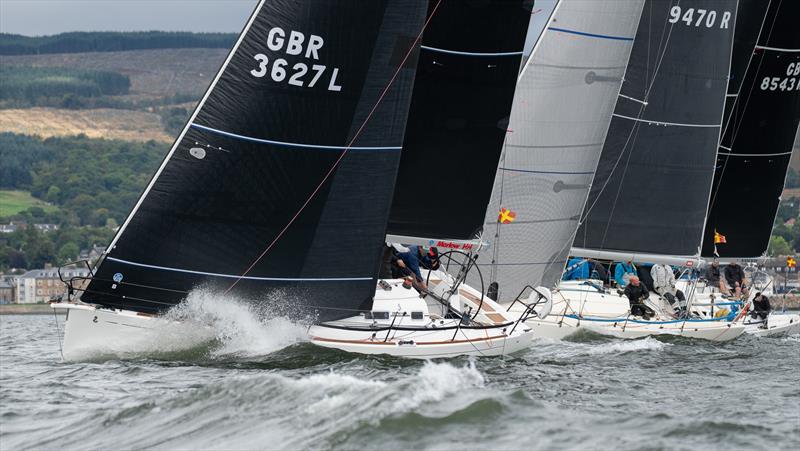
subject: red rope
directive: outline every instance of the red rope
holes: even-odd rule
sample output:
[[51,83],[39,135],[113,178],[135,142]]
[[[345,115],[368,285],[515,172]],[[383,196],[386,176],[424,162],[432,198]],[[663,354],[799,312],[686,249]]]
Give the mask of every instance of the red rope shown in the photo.
[[369,113],[351,140],[317,186],[298,210],[286,225],[266,248],[238,278],[227,288],[223,294],[226,294],[239,283],[273,247],[295,221],[313,199],[325,183],[330,177],[346,155],[369,121],[395,80],[400,71],[413,51],[440,5],[443,0],[439,0],[430,15],[426,20],[421,30],[405,55],[402,61]]

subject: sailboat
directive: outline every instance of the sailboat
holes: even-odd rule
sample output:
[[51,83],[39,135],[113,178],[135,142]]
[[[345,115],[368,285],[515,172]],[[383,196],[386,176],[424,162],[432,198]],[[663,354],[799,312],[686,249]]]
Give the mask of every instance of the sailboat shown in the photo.
[[[702,255],[709,259],[717,257],[724,261],[756,259],[765,257],[792,155],[800,137],[800,39],[793,20],[800,15],[800,3],[783,1],[755,2],[742,2],[747,12],[736,24],[750,33],[738,33],[734,49],[735,59],[726,104],[725,126],[719,148],[704,236]],[[800,332],[800,314],[781,315],[771,314],[766,320],[745,318],[746,332],[761,336],[772,336]],[[715,308],[732,300],[722,299],[718,289],[709,286],[698,292],[698,308],[704,316],[713,316]],[[714,238],[721,235],[725,237],[723,244]],[[751,287],[752,296],[759,287]]]
[[[636,35],[628,68],[617,102],[591,189],[570,254],[586,258],[643,263],[662,263],[693,267],[700,261],[700,246],[708,201],[711,184],[713,164],[719,139],[730,63],[737,8],[737,1],[697,1],[647,1]],[[627,298],[604,287],[602,281],[584,281],[561,282],[554,303],[554,312],[537,331],[541,336],[564,337],[583,327],[605,335],[627,338],[666,334],[720,341],[733,339],[743,332],[742,325],[712,318],[702,319],[676,318],[658,296],[651,296],[650,305],[658,314],[655,319],[631,317]]]
[[[422,298],[414,291],[407,292],[408,300],[383,302],[380,288],[374,302],[373,314],[366,318],[353,317],[313,326],[310,332],[313,342],[325,346],[365,353],[388,353],[409,356],[439,357],[454,353],[484,355],[507,353],[529,346],[532,335],[523,320],[534,311],[508,312],[484,294],[484,286],[464,283],[475,270],[469,256],[483,245],[480,232],[491,193],[495,172],[508,127],[508,121],[531,13],[529,1],[497,1],[478,3],[443,1],[430,22],[423,37],[403,150],[387,228],[387,243],[440,249],[441,269],[426,271],[422,274],[429,289]],[[533,302],[549,297],[547,292],[534,292]],[[352,330],[354,325],[375,323],[372,329]],[[457,262],[466,257],[466,264]]]
[[[478,302],[469,314],[447,306],[442,316],[433,315],[417,292],[403,286],[403,280],[377,280],[397,172],[407,137],[406,122],[412,106],[412,88],[423,65],[443,61],[460,68],[461,52],[443,46],[432,63],[419,43],[427,27],[458,9],[449,1],[393,0],[362,2],[309,1],[271,2],[260,1],[239,38],[193,114],[87,281],[69,280],[69,299],[52,307],[67,311],[63,347],[64,359],[115,351],[114,346],[158,350],[163,333],[192,333],[213,340],[213,332],[190,320],[177,322],[164,315],[198,289],[234,296],[267,307],[287,308],[316,324],[309,331],[313,343],[357,352],[390,354],[408,357],[437,357],[467,354],[489,355],[513,352],[529,346],[531,335],[519,316],[494,315]],[[505,33],[518,38],[520,52],[530,14],[523,2],[497,2],[465,8],[467,18],[490,17],[494,10],[518,14]],[[168,351],[181,350],[180,339]],[[497,19],[508,22],[508,17],[498,12]],[[186,346],[196,346],[197,340],[186,340]]]

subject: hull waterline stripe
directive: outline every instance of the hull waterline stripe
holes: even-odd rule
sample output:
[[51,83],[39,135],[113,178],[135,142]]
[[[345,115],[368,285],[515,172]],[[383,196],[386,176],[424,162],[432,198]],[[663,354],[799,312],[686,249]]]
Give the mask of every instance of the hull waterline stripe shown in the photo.
[[557,171],[544,171],[526,170],[510,168],[500,167],[499,169],[501,170],[513,172],[531,173],[540,174],[570,175],[590,175],[595,173],[593,171],[585,172],[579,172]]
[[629,41],[634,41],[634,38],[623,37],[621,36],[604,35],[600,34],[590,33],[567,29],[554,27],[548,27],[548,30],[551,30],[564,33],[577,35],[581,36],[597,38],[610,40]]
[[650,120],[631,117],[614,113],[613,116],[616,117],[631,120],[633,121],[646,123],[650,125],[675,126],[685,127],[706,128],[718,128],[722,126],[719,124],[698,124],[678,123]]
[[523,51],[515,52],[498,52],[494,53],[476,52],[468,52],[451,50],[443,49],[422,45],[421,48],[430,51],[448,54],[458,55],[465,56],[488,57],[507,56],[518,56],[523,55]]
[[796,53],[800,52],[800,49],[794,49],[780,48],[756,45],[755,48],[757,49],[773,51],[785,52]]
[[718,152],[719,155],[733,156],[748,157],[770,157],[779,156],[792,155],[792,150],[787,152],[776,153],[764,154],[755,154],[745,153],[723,152]]
[[224,136],[242,140],[265,144],[269,144],[288,147],[328,150],[343,150],[347,149],[353,151],[398,151],[403,148],[399,146],[373,147],[341,146],[335,146],[295,143],[277,141],[251,137],[228,132],[201,125],[192,123],[191,127],[201,130],[206,131]]
[[128,265],[160,270],[218,277],[263,281],[287,281],[291,282],[295,281],[306,282],[327,282],[350,281],[368,281],[373,279],[370,277],[348,278],[281,278],[265,277],[245,276],[207,272],[167,267],[133,262],[108,256],[106,259],[112,261]]

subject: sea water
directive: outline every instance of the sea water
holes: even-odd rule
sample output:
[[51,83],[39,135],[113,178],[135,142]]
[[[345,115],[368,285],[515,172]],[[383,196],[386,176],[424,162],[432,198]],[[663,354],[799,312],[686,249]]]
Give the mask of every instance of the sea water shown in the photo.
[[[461,449],[738,449],[757,450],[796,449],[800,439],[800,338],[740,338],[726,344],[676,338],[623,341],[584,333],[566,341],[540,340],[523,353],[499,358],[461,358],[428,362],[350,354],[305,343],[305,326],[279,317],[266,317],[235,303],[199,301],[190,306],[218,329],[218,342],[183,353],[66,363],[60,357],[56,318],[44,315],[0,317],[0,449]],[[58,325],[63,331],[63,317],[57,317]]]

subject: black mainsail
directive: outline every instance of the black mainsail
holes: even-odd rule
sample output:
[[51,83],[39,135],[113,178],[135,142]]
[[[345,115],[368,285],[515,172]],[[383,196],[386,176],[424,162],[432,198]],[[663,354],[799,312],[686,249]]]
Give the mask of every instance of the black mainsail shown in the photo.
[[584,219],[573,244],[573,253],[577,255],[621,258],[634,254],[698,256],[707,207],[727,85],[737,7],[737,0],[650,0],[645,4],[628,67],[584,213]]
[[508,122],[533,4],[532,0],[493,0],[479,1],[444,0],[425,31],[416,77],[408,124],[389,222],[388,231],[391,240],[410,244],[416,242],[429,243],[433,240],[471,240],[480,232],[491,193],[497,166],[508,127]]
[[[734,66],[731,76],[734,89],[729,89],[724,133],[720,144],[704,236],[702,255],[708,257],[717,255],[724,258],[746,258],[759,257],[766,252],[784,184],[800,119],[800,35],[796,23],[800,13],[800,2],[783,0],[770,0],[749,5],[753,10],[736,23],[750,22],[745,30],[749,33],[736,41],[740,48],[734,47],[735,54],[740,56],[739,66]],[[715,244],[715,231],[725,237],[725,243]]]
[[411,48],[423,27],[428,1],[416,0],[333,1],[329,0],[260,1],[238,41],[187,125],[110,246],[83,295],[82,301],[144,312],[157,312],[180,302],[193,287],[206,286],[257,300],[276,290],[293,305],[318,307],[319,320],[342,318],[372,299],[413,85],[416,54]]

